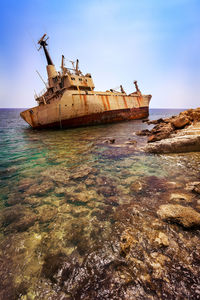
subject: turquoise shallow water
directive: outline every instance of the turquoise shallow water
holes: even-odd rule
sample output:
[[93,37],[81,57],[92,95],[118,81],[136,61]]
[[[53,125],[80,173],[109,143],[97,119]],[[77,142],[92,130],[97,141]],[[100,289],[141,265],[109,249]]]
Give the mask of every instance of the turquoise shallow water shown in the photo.
[[[182,291],[177,292],[184,297],[190,295],[196,295],[197,275],[188,275],[186,280],[180,268],[191,269],[196,263],[183,260],[184,254],[188,257],[199,254],[195,244],[198,238],[198,231],[186,232],[181,228],[160,224],[156,215],[159,205],[169,202],[172,193],[183,193],[187,182],[199,181],[200,157],[199,153],[194,153],[167,155],[151,155],[138,151],[138,147],[145,144],[147,138],[134,135],[136,131],[147,128],[147,125],[140,120],[113,124],[64,130],[33,130],[19,117],[20,109],[0,109],[0,116],[0,223],[1,227],[0,236],[0,299],[136,299],[152,297],[159,300],[159,293],[163,293],[163,299],[174,299],[177,290],[176,282],[180,283],[180,275],[186,283]],[[183,245],[182,252],[178,254],[178,248],[166,254],[163,249],[155,250],[150,238],[153,231],[149,232],[150,224],[157,223],[165,232],[170,234],[178,246],[189,241],[193,241],[189,253]],[[135,233],[144,250],[144,257],[140,258],[142,251],[139,246],[134,265],[129,265],[130,261],[121,255],[121,237],[134,222]],[[152,267],[148,266],[152,252],[169,258],[168,267],[173,269],[178,264],[180,274],[174,271],[174,277],[153,275]],[[150,110],[150,120],[178,114],[182,110]],[[184,203],[198,210],[198,200],[196,196],[192,201]],[[138,210],[134,221],[129,221]],[[115,139],[115,143],[110,144],[110,139]],[[142,261],[144,265],[138,265],[138,261]],[[141,190],[137,188],[138,184],[142,186]]]

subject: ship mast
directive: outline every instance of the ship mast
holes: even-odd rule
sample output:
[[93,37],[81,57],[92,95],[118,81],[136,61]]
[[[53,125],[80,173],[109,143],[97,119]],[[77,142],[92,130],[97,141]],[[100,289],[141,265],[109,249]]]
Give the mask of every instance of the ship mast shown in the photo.
[[47,71],[48,77],[49,87],[53,87],[54,86],[54,82],[53,79],[58,76],[58,74],[56,70],[52,60],[46,47],[48,45],[47,42],[48,37],[47,37],[45,33],[38,42],[38,43],[40,46],[39,51],[42,47],[43,48],[47,61]]
[[43,49],[47,60],[47,64],[50,65],[54,65],[48,51],[46,47],[48,44],[47,45],[48,36],[47,38],[45,33],[40,40],[39,39],[38,43],[40,46],[39,51],[42,47]]

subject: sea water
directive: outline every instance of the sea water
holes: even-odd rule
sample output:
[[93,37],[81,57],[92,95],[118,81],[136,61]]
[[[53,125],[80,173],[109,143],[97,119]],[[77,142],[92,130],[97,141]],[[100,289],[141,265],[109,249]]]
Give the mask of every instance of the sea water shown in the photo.
[[[199,196],[187,191],[186,187],[188,183],[200,181],[200,153],[194,153],[163,155],[148,154],[139,149],[146,143],[146,137],[140,137],[135,134],[138,130],[152,128],[140,120],[103,125],[61,130],[33,130],[19,117],[21,109],[0,109],[0,299],[153,299],[173,299],[177,297],[199,299],[199,229],[186,230],[177,224],[165,223],[156,215],[160,205],[170,203],[190,206],[196,210],[200,209]],[[163,118],[178,114],[182,110],[158,109],[151,109],[149,119]],[[167,237],[169,244],[164,246],[155,242],[161,233]]]

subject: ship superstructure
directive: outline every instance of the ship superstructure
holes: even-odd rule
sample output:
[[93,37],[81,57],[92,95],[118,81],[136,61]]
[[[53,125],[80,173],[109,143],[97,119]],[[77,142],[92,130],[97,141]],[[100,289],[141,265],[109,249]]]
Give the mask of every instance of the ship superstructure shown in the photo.
[[134,119],[139,119],[147,117],[149,112],[149,103],[152,95],[143,95],[139,89],[136,81],[134,82],[136,89],[136,91],[128,95],[125,92],[122,86],[120,86],[120,92],[111,89],[111,90],[103,92],[95,91],[95,87],[90,73],[83,75],[79,68],[79,61],[72,62],[72,68],[65,67],[64,58],[62,54],[61,69],[58,73],[47,49],[47,37],[45,33],[38,42],[38,43],[44,51],[46,57],[47,63],[48,84],[45,83],[46,89],[39,95],[35,95],[38,106],[32,108],[22,112],[20,115],[33,128],[62,127],[72,127],[105,123]]

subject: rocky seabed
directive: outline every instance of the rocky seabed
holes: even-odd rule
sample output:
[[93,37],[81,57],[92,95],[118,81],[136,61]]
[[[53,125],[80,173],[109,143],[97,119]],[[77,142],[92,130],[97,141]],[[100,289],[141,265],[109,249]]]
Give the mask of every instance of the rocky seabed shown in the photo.
[[[102,136],[102,128],[97,130],[93,137],[86,129],[70,131],[66,137],[63,132],[54,133],[28,132],[23,155],[21,147],[18,156],[13,157],[15,164],[6,161],[0,172],[2,187],[0,197],[0,299],[6,300],[19,299],[25,300],[34,299],[54,300],[79,299],[200,299],[200,156],[199,152],[159,155],[141,151],[145,146],[147,138],[142,136],[136,137],[134,130],[123,133],[125,125],[116,125],[118,130],[115,135],[105,127],[107,133]],[[141,122],[144,129],[147,125]]]

